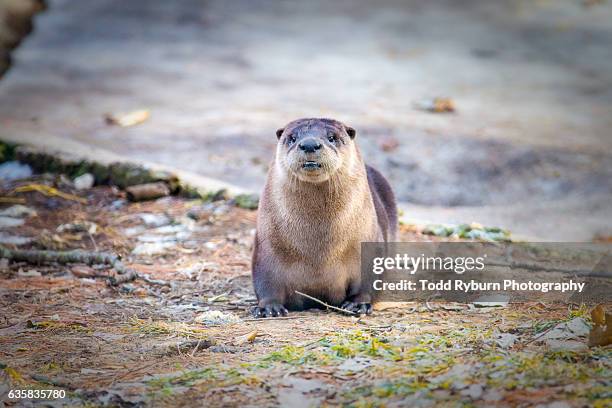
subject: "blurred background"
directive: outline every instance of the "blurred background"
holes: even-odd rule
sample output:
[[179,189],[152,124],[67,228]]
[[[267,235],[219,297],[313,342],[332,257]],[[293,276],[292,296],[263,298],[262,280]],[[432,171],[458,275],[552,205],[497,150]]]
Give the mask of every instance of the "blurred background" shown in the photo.
[[1,0],[0,7],[2,58],[7,71],[0,79],[0,139],[45,141],[53,136],[58,149],[76,140],[96,152],[111,151],[133,160],[148,160],[218,179],[251,191],[260,191],[276,144],[275,129],[298,117],[332,117],[355,127],[364,156],[390,179],[407,220],[440,223],[476,222],[507,228],[521,236],[560,241],[610,240],[612,233],[612,4],[604,0],[408,1],[279,1],[47,0],[46,10],[34,16],[34,30],[19,44],[30,28],[30,15],[43,9],[39,0]]

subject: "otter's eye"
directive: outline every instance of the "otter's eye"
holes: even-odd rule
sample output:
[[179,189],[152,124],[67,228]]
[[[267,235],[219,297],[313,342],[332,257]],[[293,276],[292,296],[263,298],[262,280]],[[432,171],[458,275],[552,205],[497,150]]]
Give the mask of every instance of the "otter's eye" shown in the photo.
[[287,137],[287,140],[290,145],[291,144],[295,143],[296,139],[294,135],[292,134]]
[[337,135],[331,132],[329,132],[327,136],[330,143],[335,143],[337,140]]

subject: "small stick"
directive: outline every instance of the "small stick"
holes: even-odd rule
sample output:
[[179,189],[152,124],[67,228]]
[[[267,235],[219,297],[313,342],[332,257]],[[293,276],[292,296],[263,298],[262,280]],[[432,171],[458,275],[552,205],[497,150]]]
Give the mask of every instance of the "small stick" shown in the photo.
[[38,374],[34,374],[30,377],[34,380],[38,382],[62,388],[74,389],[73,385],[65,379],[61,378],[52,378],[48,377]]
[[354,315],[357,313],[348,310],[339,308],[328,304],[319,299],[316,298],[296,290],[294,292],[299,295],[303,296],[320,304],[327,307],[340,312],[348,314]]
[[195,357],[194,356],[198,349],[201,343],[201,339],[199,340],[198,341],[196,345],[191,353],[191,357]]
[[88,234],[89,238],[93,245],[96,252],[99,250],[96,242],[93,236],[89,231]]
[[73,263],[83,263],[88,265],[103,264],[111,266],[121,276],[109,278],[109,284],[113,286],[133,280],[140,276],[133,270],[124,266],[117,255],[107,252],[95,252],[79,250],[63,251],[37,250],[12,250],[0,245],[0,258],[6,258],[15,262],[26,262],[30,264],[53,263],[58,263],[63,265]]
[[121,380],[126,377],[133,373],[148,369],[160,364],[165,363],[164,361],[154,361],[153,363],[142,366],[137,367],[128,371],[123,374],[119,374],[114,377],[111,383],[112,386],[116,381],[117,381]]
[[117,286],[125,283],[133,281],[140,277],[135,271],[129,271],[129,272],[119,275],[115,277],[111,276],[108,279],[108,281],[109,285],[113,286]]

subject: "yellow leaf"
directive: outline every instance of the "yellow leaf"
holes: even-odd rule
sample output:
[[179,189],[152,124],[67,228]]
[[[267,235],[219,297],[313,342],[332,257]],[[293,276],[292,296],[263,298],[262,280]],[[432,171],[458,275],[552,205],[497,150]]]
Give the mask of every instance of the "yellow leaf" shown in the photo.
[[46,196],[56,196],[65,199],[79,202],[83,204],[87,204],[87,200],[69,193],[65,193],[52,187],[46,185],[34,183],[18,187],[14,190],[14,193],[19,193],[36,191]]
[[4,370],[7,375],[15,382],[21,383],[23,380],[22,376],[14,369],[10,367],[6,367]]
[[236,344],[238,345],[242,345],[248,343],[253,343],[256,338],[259,334],[256,329],[255,331],[250,332],[245,335],[241,336],[236,339]]
[[612,314],[606,313],[602,305],[598,305],[591,313],[594,324],[589,334],[589,347],[604,346],[612,344]]
[[605,325],[605,311],[602,305],[601,304],[597,306],[591,311],[591,315],[593,322],[597,325]]

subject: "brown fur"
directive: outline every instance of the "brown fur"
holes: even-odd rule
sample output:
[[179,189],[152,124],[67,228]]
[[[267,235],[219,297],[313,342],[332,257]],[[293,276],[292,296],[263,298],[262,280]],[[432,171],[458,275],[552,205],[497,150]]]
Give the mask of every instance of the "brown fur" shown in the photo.
[[[373,168],[365,165],[354,141],[354,130],[337,121],[326,119],[302,119],[292,122],[277,132],[279,139],[275,159],[272,164],[260,202],[252,266],[255,291],[259,302],[255,313],[262,316],[284,314],[284,307],[297,311],[314,305],[306,299],[294,293],[298,290],[334,305],[341,305],[345,300],[357,304],[367,304],[371,301],[369,290],[362,288],[360,269],[360,242],[375,241],[394,241],[397,229],[397,212],[392,190],[383,176]],[[319,140],[323,146],[318,153],[303,153],[291,143],[291,137],[295,138],[294,145],[306,140]],[[315,157],[323,165],[320,171],[300,171],[300,165],[305,157]],[[328,141],[331,134],[339,136],[335,142]]]

